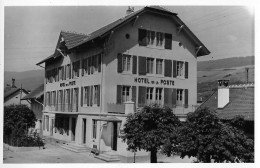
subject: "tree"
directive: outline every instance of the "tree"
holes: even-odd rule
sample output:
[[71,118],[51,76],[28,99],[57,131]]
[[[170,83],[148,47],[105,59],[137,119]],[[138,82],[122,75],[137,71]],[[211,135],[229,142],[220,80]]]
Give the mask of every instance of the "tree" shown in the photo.
[[175,116],[170,108],[166,107],[162,107],[157,104],[152,104],[144,107],[139,111],[133,114],[129,114],[127,117],[126,122],[124,126],[124,133],[125,133],[122,137],[123,141],[127,143],[128,147],[127,150],[134,151],[140,150],[142,149],[146,151],[151,153],[150,158],[150,163],[157,163],[157,151],[161,149],[162,145],[167,142],[169,137],[174,134],[175,131],[180,124],[179,119]]
[[28,106],[24,105],[10,105],[4,107],[4,135],[5,137],[9,137],[11,135],[15,138],[20,138],[24,136],[28,128],[36,126],[35,125],[36,117],[32,110],[30,110]]
[[193,113],[188,114],[187,120],[179,130],[179,135],[178,140],[179,144],[178,149],[182,158],[186,156],[191,157],[191,156],[196,157],[199,162],[204,162],[208,163],[212,160],[215,162],[253,162],[254,158],[253,151],[254,153],[254,145],[253,140],[247,138],[242,131],[234,127],[230,124],[225,124],[217,117],[216,113],[212,112],[207,108],[203,108],[205,109],[200,109]]

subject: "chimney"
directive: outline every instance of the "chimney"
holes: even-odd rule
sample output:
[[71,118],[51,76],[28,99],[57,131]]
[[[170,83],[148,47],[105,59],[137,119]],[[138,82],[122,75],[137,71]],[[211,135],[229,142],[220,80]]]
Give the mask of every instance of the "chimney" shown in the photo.
[[218,81],[218,108],[224,108],[229,102],[229,87],[228,89],[229,80],[223,79],[219,80]]
[[16,88],[15,84],[15,80],[16,79],[12,78],[12,82],[11,86],[12,88]]
[[128,15],[134,12],[134,7],[132,7],[128,6],[128,9],[126,11],[126,15]]

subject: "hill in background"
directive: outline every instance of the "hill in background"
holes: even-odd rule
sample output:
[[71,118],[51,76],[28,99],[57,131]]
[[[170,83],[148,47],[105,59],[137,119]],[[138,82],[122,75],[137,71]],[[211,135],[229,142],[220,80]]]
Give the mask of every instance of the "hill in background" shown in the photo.
[[[198,99],[199,100],[203,101],[207,99],[213,92],[217,90],[218,85],[217,84],[217,80],[220,79],[228,79],[230,80],[229,84],[244,84],[248,81],[250,83],[254,83],[254,56],[251,56],[247,57],[238,57],[218,60],[208,61],[198,62],[197,85]],[[246,72],[246,68],[249,68],[248,73],[248,77]]]
[[22,83],[22,87],[27,90],[33,90],[42,84],[43,84],[44,80],[44,71],[43,69],[41,70],[35,70],[20,72],[15,72],[5,71],[4,74],[4,86],[8,85],[7,84],[11,85],[12,81],[12,78],[16,79],[15,80],[15,85],[16,87],[20,87]]

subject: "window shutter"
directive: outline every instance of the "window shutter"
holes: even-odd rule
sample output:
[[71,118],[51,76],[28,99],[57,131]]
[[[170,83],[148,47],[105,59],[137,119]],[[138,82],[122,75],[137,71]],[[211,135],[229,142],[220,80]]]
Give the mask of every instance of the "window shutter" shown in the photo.
[[64,68],[64,75],[63,79],[66,80],[66,73],[67,65],[65,65]]
[[176,73],[177,69],[176,60],[173,60],[173,78],[176,78],[177,74],[177,71]]
[[184,108],[188,108],[188,89],[185,89],[185,95],[184,100],[185,98],[184,107]]
[[117,104],[121,104],[122,102],[122,86],[121,85],[117,85]]
[[91,105],[90,104],[90,86],[87,86],[87,106]]
[[132,100],[134,103],[134,110],[136,106],[136,86],[132,86]]
[[65,89],[61,92],[63,92],[63,98],[62,111],[65,111],[65,99],[66,93],[65,95],[66,90]]
[[83,87],[81,87],[81,106],[83,106]]
[[122,54],[120,53],[119,52],[117,56],[118,64],[118,68],[117,69],[118,73],[122,73],[123,68],[122,65]]
[[75,63],[72,63],[72,73],[71,71],[72,75],[71,74],[73,80],[74,76],[75,66]]
[[188,67],[189,63],[187,62],[185,62],[185,77],[187,80],[188,76],[188,70],[189,68]]
[[79,77],[80,67],[80,60],[79,60],[76,65],[77,77]]
[[175,107],[176,105],[177,90],[175,89],[173,89],[172,94],[172,103]]
[[82,64],[81,73],[83,77],[84,75],[84,71],[85,63],[85,59],[83,59],[81,63],[82,63],[81,66]]
[[56,93],[57,91],[56,98],[56,103],[55,110],[58,111],[58,104],[59,96],[58,98],[59,94],[59,91],[57,89]]
[[141,107],[143,107],[145,105],[146,99],[146,87],[139,86],[138,102],[138,106]]
[[95,73],[94,72],[94,68],[95,64],[94,66],[95,62],[94,63],[95,59],[94,57],[95,56],[91,57],[91,74]]
[[71,72],[72,64],[70,64],[69,69],[69,79],[71,79]]
[[165,49],[172,49],[172,34],[165,33]]
[[100,96],[101,98],[100,93],[100,85],[98,85],[97,92],[97,105],[99,108],[100,104]]
[[172,101],[172,88],[164,88],[164,106],[166,106],[170,108],[174,107],[173,106]]
[[139,29],[138,40],[140,46],[147,46],[147,40],[148,42],[147,35],[147,30],[141,29]]
[[100,53],[98,56],[98,72],[101,72],[102,61],[102,57]]
[[68,95],[67,96],[68,102],[67,107],[68,105],[68,111],[70,111],[70,89],[68,89]]
[[92,106],[93,98],[93,86],[90,86],[90,106]]
[[70,97],[71,95],[70,107],[71,113],[73,110],[73,88],[71,88],[71,92],[70,95],[71,93]]
[[135,74],[137,73],[137,56],[133,56],[132,59],[133,57],[132,61],[133,59],[132,64],[133,64],[132,66],[133,70],[132,68],[132,73]]
[[146,57],[139,56],[139,61],[138,59],[139,65],[139,75],[146,75]]
[[88,71],[88,75],[90,75],[91,62],[91,57],[89,57],[88,60],[88,68],[87,66]]
[[172,77],[172,60],[165,60],[165,69],[164,74],[165,72],[165,77]]

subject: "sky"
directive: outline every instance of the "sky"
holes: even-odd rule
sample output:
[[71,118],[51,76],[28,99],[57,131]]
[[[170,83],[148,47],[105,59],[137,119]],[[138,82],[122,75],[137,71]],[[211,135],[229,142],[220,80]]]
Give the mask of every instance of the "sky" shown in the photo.
[[[50,55],[54,52],[58,39],[61,30],[73,31],[88,34],[124,16],[126,12],[127,6],[110,6],[37,6],[4,6],[4,71],[23,71],[41,69],[36,63],[37,63]],[[211,52],[210,56],[198,57],[198,61],[212,60],[233,57],[250,56],[254,56],[254,15],[251,8],[244,6],[170,6],[168,5],[163,7],[175,13],[178,13],[179,18],[183,21]],[[134,6],[135,11],[145,6]]]

